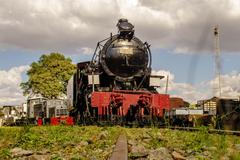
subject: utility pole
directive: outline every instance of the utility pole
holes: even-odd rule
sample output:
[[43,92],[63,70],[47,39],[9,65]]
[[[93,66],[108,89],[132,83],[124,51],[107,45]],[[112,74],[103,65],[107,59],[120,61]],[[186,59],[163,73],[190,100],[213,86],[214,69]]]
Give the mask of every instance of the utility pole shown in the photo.
[[218,81],[218,86],[215,94],[217,97],[217,92],[219,92],[219,98],[221,98],[221,66],[220,53],[220,49],[219,40],[220,42],[219,35],[219,29],[217,25],[216,28],[215,26],[213,31],[214,35],[214,42],[215,58],[215,77]]
[[167,79],[166,83],[165,94],[169,93],[168,92],[168,87],[169,79],[169,75],[167,75]]

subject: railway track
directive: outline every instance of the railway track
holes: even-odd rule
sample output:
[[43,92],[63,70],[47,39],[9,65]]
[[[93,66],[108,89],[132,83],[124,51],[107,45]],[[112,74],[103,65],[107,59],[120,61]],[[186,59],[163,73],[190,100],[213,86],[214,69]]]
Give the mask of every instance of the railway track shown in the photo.
[[[114,149],[110,158],[108,159],[111,160],[128,160],[128,145],[127,138],[125,134],[126,133],[123,133],[119,136]],[[213,129],[207,129],[206,132],[216,134],[222,134],[235,135],[240,136],[240,131],[223,130]],[[163,127],[167,129],[178,130],[193,131],[201,131],[202,129],[203,128],[186,127]],[[171,154],[173,154],[172,152]]]
[[[225,130],[213,129],[207,129],[208,134],[209,133],[222,134],[235,135],[240,136],[240,131]],[[187,127],[162,127],[165,128],[176,130],[174,129],[178,130],[193,131],[199,131],[203,130],[201,128]]]
[[121,134],[118,138],[116,145],[111,156],[109,160],[127,160],[128,158],[128,148],[126,135],[124,134],[125,133]]

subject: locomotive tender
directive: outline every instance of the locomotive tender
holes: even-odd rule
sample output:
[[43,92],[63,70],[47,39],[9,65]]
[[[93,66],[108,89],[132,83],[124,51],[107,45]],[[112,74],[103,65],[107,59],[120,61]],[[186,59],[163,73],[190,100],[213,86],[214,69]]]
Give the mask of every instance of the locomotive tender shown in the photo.
[[73,95],[72,100],[74,109],[72,113],[78,121],[83,123],[88,122],[101,122],[127,123],[136,122],[143,123],[155,121],[158,121],[163,118],[164,112],[170,109],[169,95],[165,94],[159,94],[156,89],[159,85],[160,80],[164,76],[155,76],[151,75],[151,55],[150,46],[147,42],[143,43],[141,40],[134,36],[134,26],[125,19],[120,19],[117,24],[118,29],[118,33],[107,38],[97,43],[97,46],[91,61],[78,63],[77,66],[77,70],[73,77]]

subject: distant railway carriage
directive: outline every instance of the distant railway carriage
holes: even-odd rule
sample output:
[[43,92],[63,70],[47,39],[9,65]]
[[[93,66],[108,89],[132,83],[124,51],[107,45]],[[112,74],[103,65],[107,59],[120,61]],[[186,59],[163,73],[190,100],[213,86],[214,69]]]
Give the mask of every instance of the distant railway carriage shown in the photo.
[[33,93],[29,95],[27,101],[27,117],[31,119],[33,119],[37,118],[42,117],[42,112],[44,111],[44,107],[43,104],[45,100],[46,102],[47,98],[43,97],[41,94],[37,94]]
[[217,99],[217,119],[216,117],[217,123],[217,128],[219,128],[227,130],[240,130],[240,103],[239,99]]
[[199,107],[202,107],[205,115],[212,115],[215,126],[217,129],[236,130],[240,130],[240,103],[239,99],[222,98],[214,97],[213,98],[206,100],[202,100],[198,102]]
[[[33,124],[37,123],[37,120],[40,119],[44,123],[51,123],[51,118],[54,118],[67,117],[69,116],[68,105],[67,101],[64,97],[53,99],[48,99],[44,97],[40,94],[32,94],[28,97],[27,104],[27,119],[28,123]],[[24,121],[26,121],[25,118]]]
[[170,112],[168,112],[164,115],[170,120],[171,125],[186,126],[206,125],[207,126],[211,125],[211,126],[217,128],[215,129],[234,130],[240,130],[240,103],[239,99],[232,99],[213,97],[213,98],[205,100],[200,100],[197,104],[197,108],[193,109],[184,107],[176,108],[171,108]]

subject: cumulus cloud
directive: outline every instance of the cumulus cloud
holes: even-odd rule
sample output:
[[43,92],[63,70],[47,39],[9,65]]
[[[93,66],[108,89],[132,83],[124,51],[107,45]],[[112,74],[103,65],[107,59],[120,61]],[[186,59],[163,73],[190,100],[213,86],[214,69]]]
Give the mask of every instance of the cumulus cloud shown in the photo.
[[[196,103],[199,100],[208,99],[214,96],[219,96],[219,92],[218,85],[219,82],[218,77],[206,82],[202,82],[198,84],[192,85],[186,83],[182,83],[176,82],[174,78],[175,76],[170,71],[160,70],[158,71],[152,71],[153,76],[154,75],[162,75],[166,77],[162,80],[161,88],[157,89],[159,93],[165,93],[166,82],[167,76],[169,76],[168,93],[169,93],[171,97],[180,97],[187,101],[192,103]],[[221,86],[221,97],[224,98],[231,98],[235,99],[240,97],[240,73],[236,72],[231,72],[233,73],[221,75],[221,80],[220,78]]]
[[154,71],[153,69],[152,74],[155,75],[161,75],[165,76],[162,80],[160,89],[159,87],[157,92],[161,93],[165,93],[166,89],[167,81],[167,75],[168,77],[168,93],[169,93],[171,97],[180,97],[189,102],[194,103],[198,101],[196,100],[204,99],[208,98],[209,94],[209,89],[208,89],[203,92],[201,92],[201,88],[204,87],[206,87],[205,82],[204,85],[202,84],[191,85],[186,83],[182,83],[176,82],[174,78],[175,78],[174,74],[169,71],[164,70]]
[[1,0],[0,13],[0,45],[6,48],[12,46],[23,49],[31,49],[63,51],[67,51],[70,53],[78,53],[79,51],[88,52],[88,48],[93,49],[98,41],[108,37],[110,32],[116,33],[115,26],[119,18],[124,17],[129,19],[135,26],[136,34],[142,39],[148,41],[155,48],[167,48],[177,53],[202,52],[211,52],[213,44],[212,30],[215,25],[219,25],[221,36],[221,48],[226,52],[239,52],[240,48],[238,44],[240,40],[240,36],[236,36],[240,31],[239,25],[240,21],[240,3],[236,0],[199,0],[193,1],[183,0],[179,1],[173,0],[102,0],[103,1],[93,0],[86,1],[84,0],[33,0],[26,0],[22,1],[10,0],[7,1]]
[[80,54],[81,53],[88,55],[90,54],[91,56],[94,52],[94,50],[90,48],[86,47],[84,47],[80,50]]
[[22,91],[19,85],[22,81],[22,74],[27,71],[28,68],[29,70],[29,66],[21,66],[17,67],[14,67],[9,70],[0,70],[0,105],[15,105],[19,104],[24,101],[24,98],[22,94]]
[[[220,79],[221,96],[227,98],[240,98],[240,73],[235,72],[231,72],[233,73],[222,75],[221,74]],[[217,78],[216,78],[212,80],[206,84],[212,87],[215,94],[215,95],[219,95],[219,79]]]
[[[153,48],[163,48],[171,51],[175,53],[191,53],[212,52],[213,48],[213,39],[212,30],[215,25],[219,25],[220,31],[221,51],[226,52],[234,52],[238,53],[240,50],[240,36],[236,36],[240,33],[240,2],[237,0],[194,0],[196,1],[182,0],[178,1],[174,0],[100,0],[60,0],[21,0],[23,1],[10,0],[6,1],[0,0],[1,3],[0,8],[0,50],[3,51],[13,47],[23,50],[38,50],[57,51],[65,53],[80,54],[92,54],[96,46],[97,42],[109,36],[110,32],[117,33],[116,24],[118,19],[123,17],[129,19],[129,21],[135,25],[135,32],[138,37],[144,41],[148,41]],[[154,71],[158,74],[169,75],[169,90],[173,95],[177,95],[192,101],[203,98],[210,97],[212,93],[211,88],[218,83],[216,79],[198,84],[194,85],[176,82],[173,74],[169,71]],[[21,80],[21,74],[26,70],[27,66],[23,66],[13,68],[7,71],[0,71],[0,104],[7,103],[17,103],[23,98],[19,87]],[[228,96],[238,96],[239,92],[239,73],[222,75],[222,91]],[[162,87],[166,82],[166,78],[164,78]],[[165,88],[163,87],[159,90],[164,92]]]

